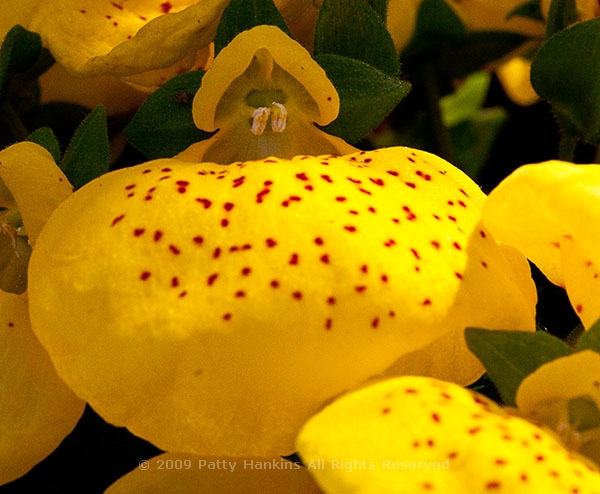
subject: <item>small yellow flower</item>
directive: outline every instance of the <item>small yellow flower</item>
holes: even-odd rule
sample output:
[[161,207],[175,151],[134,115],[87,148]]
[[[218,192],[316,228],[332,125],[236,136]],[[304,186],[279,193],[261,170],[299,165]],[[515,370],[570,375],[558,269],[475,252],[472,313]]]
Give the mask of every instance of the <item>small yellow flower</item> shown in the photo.
[[552,282],[565,288],[572,304],[587,329],[600,318],[600,257],[598,249],[600,242],[600,231],[590,226],[600,223],[600,165],[576,165],[555,160],[543,163],[522,166],[502,182],[490,195],[484,206],[483,213],[485,224],[499,241],[515,247],[535,263]]
[[[29,322],[26,289],[27,260],[43,225],[56,206],[70,195],[73,189],[48,152],[36,144],[27,142],[14,145],[0,152],[0,207],[5,209],[0,213],[2,266],[0,301],[0,397],[0,485],[23,475],[54,450],[75,425],[83,412],[84,403],[76,397],[58,377],[47,354],[33,334]],[[6,293],[6,289],[18,294]]]
[[218,131],[210,139],[194,144],[177,157],[187,161],[210,161],[223,164],[273,156],[288,158],[301,154],[347,154],[357,150],[344,141],[320,130],[313,124],[326,125],[338,116],[339,98],[336,90],[321,67],[314,61],[306,50],[276,27],[263,25],[243,32],[221,51],[203,78],[202,84],[193,101],[193,112],[195,125],[206,132]]
[[131,494],[148,493],[157,494],[171,492],[182,494],[212,493],[227,494],[237,494],[241,492],[268,494],[319,494],[321,491],[305,468],[279,457],[262,458],[258,457],[229,458],[205,457],[179,453],[165,453],[140,464],[138,468],[119,479],[106,490],[104,494]]
[[39,2],[31,20],[25,27],[39,33],[56,60],[72,74],[81,77],[108,75],[116,76],[141,88],[152,90],[176,74],[204,66],[210,59],[211,53],[210,44],[213,40],[220,15],[227,4],[227,0],[175,0],[150,2],[146,0],[112,1],[57,0],[50,2]]
[[492,492],[528,493],[533,492],[572,493],[595,493],[600,489],[600,474],[563,447],[553,434],[521,418],[512,416],[489,399],[453,384],[428,378],[409,376],[384,381],[339,398],[308,421],[297,436],[297,449],[304,463],[326,494],[427,493],[431,492],[488,494]]
[[519,413],[525,417],[544,424],[554,430],[568,448],[588,457],[600,465],[600,354],[588,349],[565,357],[559,358],[541,366],[521,382],[517,391],[516,400]]
[[[298,156],[290,160],[275,158],[222,165],[163,159],[107,174],[81,188],[57,209],[41,233],[30,261],[31,314],[34,330],[51,356],[60,376],[107,420],[155,443],[164,450],[223,456],[291,454],[295,435],[302,423],[336,395],[392,368],[443,375],[459,381],[476,379],[482,372],[481,364],[466,350],[462,333],[465,326],[534,330],[535,291],[526,260],[510,249],[500,248],[480,222],[480,208],[486,196],[466,175],[435,155],[407,148],[390,148],[344,156]],[[429,344],[428,356],[413,357]]]

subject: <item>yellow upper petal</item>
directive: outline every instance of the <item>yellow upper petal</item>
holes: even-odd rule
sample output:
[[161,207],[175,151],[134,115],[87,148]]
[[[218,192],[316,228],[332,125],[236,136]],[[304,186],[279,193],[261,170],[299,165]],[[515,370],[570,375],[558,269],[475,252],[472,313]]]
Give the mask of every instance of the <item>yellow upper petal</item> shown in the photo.
[[[41,2],[31,22],[26,27],[39,33],[57,61],[73,74],[82,77],[105,75],[125,77],[144,86],[156,86],[183,70],[189,70],[198,66],[197,53],[207,47],[213,40],[219,18],[226,4],[227,0],[174,0],[165,2],[142,0],[117,1],[101,0],[60,0],[49,2]],[[158,69],[169,69],[153,74],[147,74]],[[207,51],[201,60],[206,61],[208,55]]]
[[220,52],[203,78],[202,84],[194,99],[193,106],[194,123],[201,129],[209,132],[218,131],[212,138],[193,145],[179,155],[179,159],[190,161],[211,161],[219,163],[228,163],[275,156],[287,158],[302,154],[346,154],[357,150],[337,137],[331,136],[316,128],[314,124],[326,125],[337,117],[339,108],[339,96],[323,70],[303,47],[276,27],[263,25],[251,29],[240,34]]
[[[30,265],[31,316],[36,333],[50,352],[60,375],[107,420],[127,427],[161,447],[211,455],[284,454],[292,451],[293,438],[301,423],[335,395],[385,370],[404,354],[417,350],[453,330],[460,347],[464,326],[533,330],[535,294],[524,257],[509,260],[478,221],[483,194],[467,176],[436,156],[407,148],[391,148],[341,157],[300,157],[221,165],[160,160],[108,174],[80,189],[53,214],[37,242]],[[458,372],[453,352],[439,348],[436,357],[448,375]],[[473,367],[468,377],[482,372],[481,367]]]
[[66,177],[58,167],[49,153],[42,147],[30,142],[22,142],[9,147],[0,152],[0,207],[4,208],[0,213],[0,289],[13,293],[23,293],[27,286],[27,267],[31,250],[41,229],[54,209],[72,193],[73,189]]
[[587,328],[600,317],[600,300],[596,295],[600,287],[600,258],[597,247],[600,243],[600,231],[589,226],[600,223],[600,165],[576,165],[564,162],[552,161],[546,163],[523,166],[503,181],[490,195],[484,207],[483,214],[486,225],[498,240],[515,247],[528,257],[555,283],[565,287],[572,304]]
[[180,494],[214,493],[225,494],[253,493],[270,494],[317,494],[321,492],[305,469],[279,457],[266,458],[262,457],[230,458],[204,457],[180,453],[165,453],[149,460],[118,480],[105,491],[106,494],[161,494],[173,492]]
[[78,399],[58,377],[47,354],[33,334],[29,322],[26,295],[13,295],[0,291],[0,468],[0,485],[11,481],[23,475],[52,452],[75,426],[83,412],[84,402]]
[[600,487],[600,474],[575,458],[550,433],[520,418],[511,416],[487,398],[453,384],[427,378],[409,376],[384,381],[342,397],[311,418],[303,427],[297,438],[298,453],[326,494],[422,493],[437,492],[487,494],[491,492],[527,493],[532,492],[588,493],[597,492]]

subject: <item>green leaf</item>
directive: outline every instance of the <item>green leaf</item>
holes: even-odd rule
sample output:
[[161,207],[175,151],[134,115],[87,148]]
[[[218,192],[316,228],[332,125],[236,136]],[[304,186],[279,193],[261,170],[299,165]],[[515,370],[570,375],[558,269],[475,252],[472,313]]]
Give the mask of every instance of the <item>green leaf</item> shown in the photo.
[[540,0],[531,0],[527,2],[520,5],[515,8],[508,14],[507,19],[510,19],[514,17],[523,17],[535,20],[545,21],[544,17],[541,10]]
[[411,40],[402,52],[400,58],[407,61],[418,60],[424,56],[428,57],[437,56],[439,50],[448,40],[462,36],[466,33],[465,27],[460,19],[448,4],[443,0],[423,0],[419,8],[417,15],[414,33]]
[[487,72],[482,71],[473,74],[467,78],[455,92],[441,99],[440,104],[440,108],[442,112],[444,125],[450,127],[471,119],[478,114],[484,102],[487,95],[491,80],[491,75]]
[[150,159],[171,157],[187,148],[191,144],[208,138],[210,134],[202,131],[194,125],[192,113],[192,104],[194,96],[200,87],[203,71],[193,71],[181,75],[170,80],[149,96],[128,125],[124,130],[124,134],[130,143]]
[[377,13],[366,0],[324,0],[316,23],[314,51],[315,55],[330,54],[337,55],[360,61],[373,66],[383,72],[396,77],[400,75],[400,66],[393,41],[384,23]]
[[388,0],[368,0],[368,2],[371,7],[379,16],[384,23],[386,22],[387,18],[388,4]]
[[363,62],[332,54],[322,54],[314,57],[316,61],[321,65],[336,88],[341,99],[339,116],[329,126],[324,127],[324,131],[342,138],[350,143],[355,143],[381,123],[384,119],[410,91],[411,87],[410,83],[391,76]]
[[476,328],[466,328],[465,333],[465,339],[468,347],[484,365],[489,376],[496,386],[502,397],[505,404],[514,407],[517,388],[523,379],[542,365],[557,358],[569,355],[574,352],[568,345],[561,340],[544,332],[530,332],[503,330],[488,330]]
[[60,144],[56,136],[50,127],[42,127],[37,129],[29,135],[29,141],[33,142],[40,145],[50,152],[56,163],[60,163],[61,157]]
[[110,157],[109,152],[109,142],[107,134],[107,125],[105,107],[101,105],[93,110],[83,121],[76,131],[62,160],[60,167],[76,190],[95,178],[107,172],[109,168]]
[[259,25],[273,25],[278,27],[291,37],[290,32],[284,19],[272,0],[231,0],[222,15],[215,38],[215,54],[217,54],[239,34],[244,31]]
[[531,68],[531,82],[536,92],[550,103],[564,130],[577,137],[596,143],[600,143],[600,35],[600,19],[594,19],[576,24],[559,32],[546,41],[533,60]]
[[576,347],[576,351],[591,350],[600,353],[600,319],[586,331],[582,334],[577,342]]
[[35,64],[39,57],[42,51],[41,37],[36,33],[28,31],[20,25],[16,25],[7,33],[0,49],[0,91],[4,91],[5,81],[15,73],[24,72]]
[[548,18],[546,22],[546,38],[550,37],[554,34],[564,29],[578,20],[578,16],[576,0],[552,0],[548,14]]

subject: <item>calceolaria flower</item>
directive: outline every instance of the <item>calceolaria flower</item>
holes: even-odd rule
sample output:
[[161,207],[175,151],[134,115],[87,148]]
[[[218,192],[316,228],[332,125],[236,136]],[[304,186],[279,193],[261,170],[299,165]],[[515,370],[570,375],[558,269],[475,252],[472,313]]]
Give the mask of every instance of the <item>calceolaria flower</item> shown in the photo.
[[550,161],[545,163],[526,165],[518,169],[493,190],[485,204],[483,212],[485,224],[499,241],[515,247],[535,263],[552,282],[565,288],[572,305],[587,329],[600,318],[600,257],[598,249],[600,242],[600,230],[591,226],[600,223],[600,165],[578,165],[557,161]]
[[50,2],[40,2],[26,28],[38,32],[56,60],[72,74],[81,77],[104,75],[116,76],[141,88],[151,90],[177,74],[205,66],[211,57],[210,45],[213,40],[221,13],[227,4],[227,0],[178,0],[149,2],[145,0],[111,1],[58,0]]
[[432,492],[488,494],[494,492],[527,493],[531,492],[574,493],[596,493],[600,491],[600,475],[597,470],[566,449],[552,433],[521,418],[513,416],[486,397],[451,383],[424,377],[407,376],[384,381],[344,396],[325,408],[306,423],[298,435],[297,446],[301,459],[326,494],[365,493],[428,493]]
[[58,377],[48,355],[32,332],[29,321],[26,288],[27,260],[41,228],[55,207],[72,193],[72,188],[65,176],[57,167],[49,153],[36,144],[27,142],[14,145],[0,152],[0,205],[3,209],[0,215],[2,253],[0,303],[0,338],[2,351],[0,357],[0,483],[4,484],[21,476],[53,451],[74,427],[83,412],[84,404]]
[[181,494],[211,493],[216,491],[220,494],[237,494],[241,492],[269,494],[318,494],[322,493],[306,469],[281,457],[254,457],[232,458],[204,457],[179,453],[164,453],[140,464],[140,468],[135,469],[118,480],[106,490],[104,494],[128,494],[174,492]]
[[516,401],[519,413],[525,417],[544,424],[554,430],[568,448],[589,458],[600,466],[600,354],[590,350],[585,350],[546,363],[524,379],[517,390]]
[[194,144],[178,156],[182,161],[209,161],[223,164],[272,156],[287,158],[306,153],[317,154],[347,154],[357,150],[341,139],[319,130],[314,124],[326,125],[338,116],[340,97],[323,70],[303,47],[274,26],[261,25],[242,33],[220,52],[203,78],[201,87],[194,98],[193,107],[194,122],[198,128],[210,132],[217,131],[210,139]]
[[30,261],[30,312],[35,332],[51,356],[60,376],[107,421],[130,429],[165,450],[216,456],[264,456],[293,453],[293,440],[301,424],[336,395],[395,365],[443,337],[446,344],[429,347],[430,358],[410,361],[414,372],[431,372],[430,365],[456,380],[474,380],[483,372],[478,360],[464,348],[462,332],[465,326],[534,330],[535,292],[526,260],[510,249],[501,248],[479,221],[484,194],[464,173],[432,154],[407,148],[390,148],[338,157],[301,155],[289,160],[273,158],[222,165],[162,159],[109,173],[82,187],[56,210],[40,235]]
[[48,152],[40,146],[30,142],[24,142],[8,147],[0,153],[0,289],[14,293],[23,293],[27,288],[27,265],[32,248],[42,227],[54,209],[73,192],[73,188]]

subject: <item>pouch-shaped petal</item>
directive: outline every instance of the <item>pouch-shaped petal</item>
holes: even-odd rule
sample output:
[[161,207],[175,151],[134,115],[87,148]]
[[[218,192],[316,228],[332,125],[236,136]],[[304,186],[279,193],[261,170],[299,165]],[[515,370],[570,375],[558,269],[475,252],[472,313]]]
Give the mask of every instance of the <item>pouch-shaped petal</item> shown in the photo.
[[521,418],[512,416],[489,399],[453,384],[428,378],[409,376],[384,381],[341,397],[309,420],[298,434],[297,447],[302,460],[326,494],[428,493],[433,492],[486,494],[493,492],[527,493],[532,492],[573,493],[595,493],[600,489],[600,473],[576,458],[550,433]]
[[600,230],[591,226],[600,223],[600,165],[577,165],[556,161],[522,166],[499,184],[491,193],[484,207],[483,213],[485,224],[499,241],[515,247],[537,265],[552,282],[565,288],[572,304],[585,326],[590,327],[600,316],[600,257],[598,249],[600,242]]
[[120,478],[106,490],[104,494],[162,494],[168,492],[176,492],[180,494],[212,493],[227,494],[237,494],[241,492],[271,494],[317,494],[322,493],[308,472],[301,466],[279,457],[267,458],[227,458],[205,457],[179,453],[165,453],[140,464],[140,467]]
[[58,377],[48,356],[30,329],[26,295],[14,295],[0,291],[0,485],[9,482],[23,475],[52,452],[75,426],[83,412],[84,402],[78,399]]
[[159,160],[107,174],[80,189],[56,210],[39,237],[30,262],[31,315],[34,329],[50,354],[62,378],[105,419],[155,443],[162,449],[223,456],[290,454],[294,438],[301,424],[330,398],[385,370],[403,356],[453,332],[460,342],[436,355],[451,375],[457,364],[453,350],[463,343],[462,329],[467,326],[534,330],[535,291],[524,258],[508,259],[479,221],[483,193],[466,175],[435,155],[406,148],[390,148],[345,156],[298,156],[291,160],[273,158],[227,165]]
[[600,465],[600,354],[589,349],[545,363],[522,381],[517,391],[516,402],[520,413],[527,418],[543,423],[554,430],[570,448],[584,454]]
[[288,158],[301,154],[347,154],[358,150],[341,139],[321,131],[314,124],[325,125],[337,118],[340,101],[336,90],[321,67],[312,59],[308,51],[275,26],[261,25],[240,33],[220,52],[203,78],[202,84],[193,101],[194,122],[198,128],[208,132],[218,131],[211,138],[194,144],[178,155],[179,159],[191,161],[210,161],[223,164],[273,156]]
[[85,77],[101,75],[114,75],[150,89],[155,87],[181,72],[203,66],[210,57],[209,45],[213,40],[220,15],[227,4],[227,0],[176,0],[166,1],[130,0],[108,1],[59,0],[51,2],[41,2],[28,28],[39,33],[47,46],[58,62],[74,75]]

